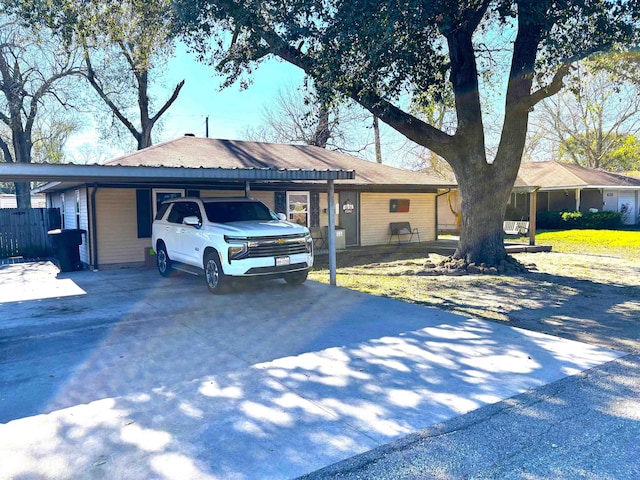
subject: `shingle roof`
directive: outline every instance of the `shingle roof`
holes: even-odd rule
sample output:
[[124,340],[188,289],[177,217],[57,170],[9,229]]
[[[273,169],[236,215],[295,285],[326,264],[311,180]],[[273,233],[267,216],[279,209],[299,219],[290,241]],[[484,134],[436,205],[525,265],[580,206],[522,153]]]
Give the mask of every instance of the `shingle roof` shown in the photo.
[[238,168],[313,169],[317,170],[332,169],[354,170],[356,174],[355,180],[338,180],[337,183],[347,183],[355,185],[407,185],[430,186],[452,186],[456,184],[430,174],[405,170],[360,159],[344,154],[313,146],[301,145],[279,144],[206,138],[185,136],[116,158],[105,163],[107,165],[138,166],[154,167],[209,168],[217,167],[228,168]]
[[572,164],[553,161],[522,163],[514,187],[542,187],[543,189],[564,188],[601,187],[640,187],[640,179],[594,169],[589,169]]

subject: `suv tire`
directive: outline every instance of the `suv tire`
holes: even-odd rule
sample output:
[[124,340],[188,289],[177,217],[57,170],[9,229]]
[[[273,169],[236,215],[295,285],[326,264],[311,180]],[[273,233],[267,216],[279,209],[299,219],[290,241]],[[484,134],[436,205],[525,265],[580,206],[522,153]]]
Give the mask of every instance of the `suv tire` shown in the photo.
[[208,288],[211,293],[216,294],[223,293],[227,288],[230,282],[230,279],[223,272],[217,252],[212,251],[207,253],[204,258],[204,265],[205,279]]
[[291,285],[299,285],[305,282],[307,278],[308,274],[308,269],[303,271],[298,271],[290,273],[284,275],[284,278],[287,283]]
[[156,262],[159,273],[164,277],[168,277],[172,273],[173,269],[172,262],[169,257],[167,253],[165,244],[163,242],[159,242],[157,250],[156,258]]

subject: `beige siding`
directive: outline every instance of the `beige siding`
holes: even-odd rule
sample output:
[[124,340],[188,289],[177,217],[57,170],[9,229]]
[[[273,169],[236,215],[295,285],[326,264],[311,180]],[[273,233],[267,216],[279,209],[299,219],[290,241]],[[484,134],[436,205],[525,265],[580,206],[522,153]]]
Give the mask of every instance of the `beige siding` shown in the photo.
[[[328,193],[319,193],[319,223],[321,227],[328,226],[329,222],[328,221]],[[339,213],[339,207],[335,213],[335,224],[336,226],[340,224]],[[339,202],[339,194],[335,192],[334,197],[334,201],[337,205]]]
[[438,227],[440,231],[458,232],[458,227],[456,217],[451,210],[449,203],[449,197],[454,211],[459,213],[461,210],[461,204],[458,190],[453,190],[447,194],[443,195],[438,198]]
[[145,256],[143,251],[151,246],[151,238],[137,239],[136,189],[103,189],[97,190],[96,199],[96,208],[98,243],[98,263],[100,268],[106,267],[110,264],[144,264]]
[[[275,210],[275,196],[274,192],[268,191],[254,191],[252,190],[250,195],[251,197],[260,201],[264,203],[268,207],[272,210]],[[279,213],[284,213],[283,211]]]
[[[361,193],[361,246],[384,244],[388,243],[390,231],[389,226],[391,222],[409,221],[413,228],[419,228],[421,241],[435,240],[435,194],[401,194]],[[389,204],[391,199],[410,199],[410,211],[405,213],[395,212],[389,212]],[[413,241],[417,242],[418,238],[414,236]]]
[[243,190],[200,190],[200,198],[223,197],[243,197],[245,194],[244,188]]
[[[200,198],[225,197],[241,197],[245,196],[245,190],[235,190],[231,191],[223,190],[200,190]],[[251,190],[250,197],[261,201],[271,209],[275,209],[275,197],[274,192],[266,191],[259,191]]]

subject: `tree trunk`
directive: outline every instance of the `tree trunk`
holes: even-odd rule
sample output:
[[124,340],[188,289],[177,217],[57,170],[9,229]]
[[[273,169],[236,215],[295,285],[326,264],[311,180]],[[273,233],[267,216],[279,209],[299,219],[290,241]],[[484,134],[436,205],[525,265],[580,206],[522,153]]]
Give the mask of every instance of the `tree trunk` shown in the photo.
[[14,182],[16,195],[17,208],[31,208],[31,191],[29,182]]
[[373,118],[374,142],[375,148],[376,162],[380,164],[382,163],[381,144],[380,139],[379,122],[377,116],[374,115]]
[[462,218],[459,245],[453,257],[463,259],[468,263],[499,265],[507,256],[504,245],[503,222],[507,203],[517,172],[516,166],[514,175],[512,166],[505,168],[487,164],[471,165],[467,164],[468,168],[456,173],[462,204]]
[[138,144],[136,149],[140,150],[152,146],[152,137],[151,137],[153,125],[148,120],[145,122],[143,122],[143,127],[141,132],[137,139]]

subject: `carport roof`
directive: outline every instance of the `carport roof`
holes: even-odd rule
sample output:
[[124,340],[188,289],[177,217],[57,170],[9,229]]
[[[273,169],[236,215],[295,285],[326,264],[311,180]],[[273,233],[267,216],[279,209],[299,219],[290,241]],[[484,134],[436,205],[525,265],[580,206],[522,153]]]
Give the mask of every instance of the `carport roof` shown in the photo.
[[195,183],[211,180],[306,180],[321,181],[341,179],[351,179],[355,177],[355,172],[338,169],[319,170],[315,169],[246,168],[201,167],[197,168],[179,167],[155,167],[116,165],[35,164],[0,164],[0,181],[46,181],[50,182],[79,181],[86,183],[102,182],[113,183],[142,183],[176,181]]

